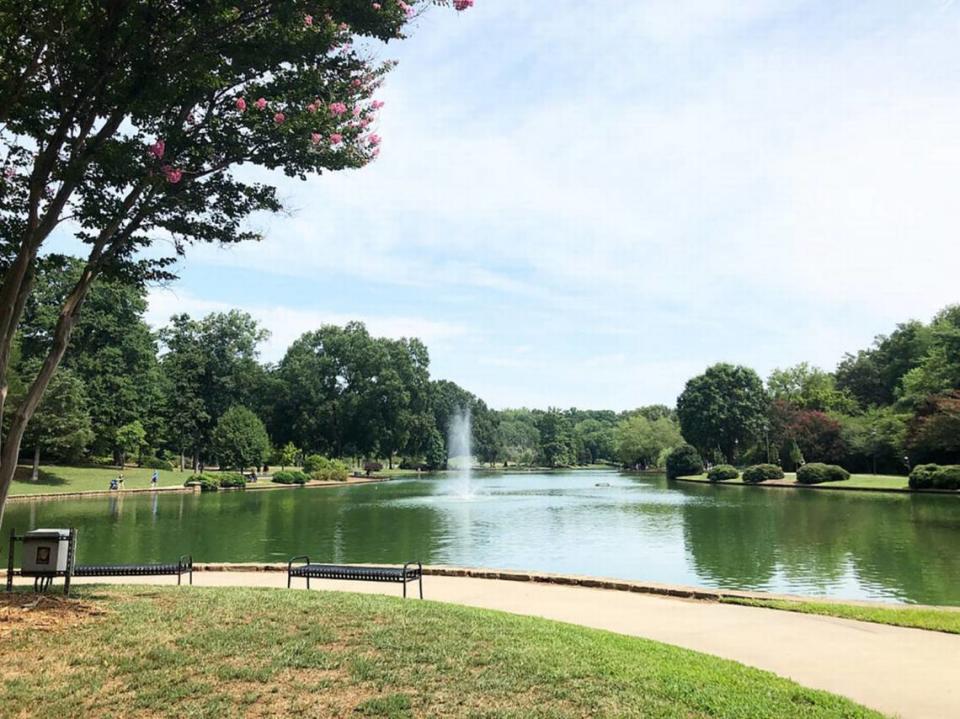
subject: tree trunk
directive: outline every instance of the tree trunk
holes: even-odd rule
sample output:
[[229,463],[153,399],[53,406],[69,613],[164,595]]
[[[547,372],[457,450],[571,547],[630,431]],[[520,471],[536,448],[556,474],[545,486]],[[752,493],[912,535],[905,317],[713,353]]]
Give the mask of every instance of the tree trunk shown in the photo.
[[39,478],[40,450],[39,443],[35,448],[34,454],[33,465],[31,475],[31,481],[36,482]]

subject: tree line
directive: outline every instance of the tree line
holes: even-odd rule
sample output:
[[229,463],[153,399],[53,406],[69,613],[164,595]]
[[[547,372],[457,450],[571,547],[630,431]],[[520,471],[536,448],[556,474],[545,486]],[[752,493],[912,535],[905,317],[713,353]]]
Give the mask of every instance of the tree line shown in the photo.
[[[639,469],[662,467],[668,451],[687,441],[711,462],[773,462],[791,470],[804,461],[839,463],[854,471],[904,472],[911,461],[954,461],[960,449],[960,308],[946,308],[929,323],[908,322],[876,340],[873,347],[846,356],[832,373],[804,364],[773,371],[765,382],[752,369],[719,363],[688,382],[674,409],[659,404],[626,412],[553,408],[492,410],[483,400],[453,382],[430,377],[428,348],[419,340],[376,338],[360,323],[322,327],[298,337],[276,364],[260,362],[259,348],[269,335],[250,315],[235,310],[196,318],[181,313],[155,333],[145,322],[145,288],[124,278],[107,278],[93,286],[61,367],[26,436],[22,460],[137,462],[169,467],[293,465],[309,454],[429,469],[443,468],[447,455],[447,431],[451,417],[462,408],[471,411],[475,456],[482,463],[556,467],[608,463]],[[55,256],[42,259],[16,342],[11,401],[14,405],[48,347],[59,307],[83,267],[79,261]]]

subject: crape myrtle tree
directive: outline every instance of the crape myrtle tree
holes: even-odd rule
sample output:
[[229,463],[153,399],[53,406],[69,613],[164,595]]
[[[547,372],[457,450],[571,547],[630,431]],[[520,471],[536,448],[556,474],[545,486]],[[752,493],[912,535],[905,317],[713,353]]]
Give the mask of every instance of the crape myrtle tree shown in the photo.
[[[300,178],[323,171],[362,167],[377,155],[380,138],[371,129],[380,105],[372,96],[391,64],[376,62],[354,39],[395,39],[428,0],[209,0],[201,3],[184,0],[38,0],[0,4],[0,287],[0,417],[5,409],[11,351],[41,249],[54,231],[65,224],[88,247],[84,269],[62,304],[47,355],[6,427],[0,450],[0,513],[8,492],[24,433],[61,360],[90,287],[104,271],[122,269],[139,281],[165,276],[170,260],[142,261],[140,251],[162,237],[180,254],[190,242],[232,243],[259,237],[243,223],[253,212],[281,210],[275,187],[245,179],[232,171],[239,165],[258,166]],[[472,6],[472,0],[452,0],[457,11]]]

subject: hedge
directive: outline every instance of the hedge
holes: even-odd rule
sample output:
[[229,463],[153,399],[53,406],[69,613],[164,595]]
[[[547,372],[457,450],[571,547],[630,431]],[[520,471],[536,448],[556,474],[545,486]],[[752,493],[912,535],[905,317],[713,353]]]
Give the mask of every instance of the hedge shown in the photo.
[[928,464],[919,465],[912,470],[909,479],[909,486],[913,489],[938,489],[955,490],[960,489],[960,465],[947,465]]
[[707,478],[712,482],[737,479],[740,475],[739,471],[731,465],[723,464],[712,467],[707,473]]
[[217,491],[221,488],[242,488],[246,486],[246,479],[241,473],[226,472],[222,473],[209,473],[195,474],[189,477],[183,486],[200,486],[202,492]]
[[703,462],[698,452],[693,446],[686,444],[677,447],[670,451],[665,461],[667,476],[670,480],[681,476],[700,475],[703,471]]
[[742,478],[745,483],[758,483],[770,480],[783,479],[785,475],[781,467],[771,464],[760,464],[751,466],[743,471]]
[[272,482],[280,484],[297,484],[302,485],[310,480],[310,476],[303,472],[299,471],[281,471],[273,474],[271,480]]
[[808,463],[799,467],[796,473],[798,482],[807,485],[818,484],[826,482],[842,481],[850,479],[850,473],[841,467],[836,465],[831,465],[820,463]]

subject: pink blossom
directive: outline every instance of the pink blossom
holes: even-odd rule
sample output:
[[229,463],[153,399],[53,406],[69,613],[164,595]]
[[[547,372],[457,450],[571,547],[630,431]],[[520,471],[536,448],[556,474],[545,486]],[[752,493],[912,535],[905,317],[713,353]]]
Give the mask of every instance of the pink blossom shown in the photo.
[[381,143],[382,139],[379,135],[372,134],[366,139],[369,146],[376,147]]
[[311,103],[307,106],[307,110],[311,113],[316,113],[318,109],[318,105],[314,102],[315,103]]
[[377,11],[379,11],[381,8],[381,4],[376,2],[372,4],[373,9]]
[[4,176],[7,180],[13,178],[16,174],[16,170],[12,167],[7,167],[4,171]]
[[466,10],[474,6],[474,0],[454,0],[453,4],[456,11],[461,12]]
[[398,5],[403,11],[405,15],[408,19],[412,17],[415,12],[414,8],[402,0],[398,0]]
[[339,133],[333,133],[330,137],[331,145],[340,145],[343,141],[343,135]]
[[362,112],[362,108],[359,106],[355,106],[353,109],[352,113],[354,117],[358,117],[360,116]]
[[365,117],[367,118],[363,118],[360,122],[360,127],[364,128],[368,127],[373,121],[371,117]]
[[351,83],[354,88],[359,88],[362,86],[362,82],[359,78],[355,78]]
[[277,112],[274,116],[274,122],[277,124],[281,124],[286,120],[285,115],[281,112]]
[[314,132],[311,135],[311,143],[314,145],[318,145],[322,141],[323,137],[320,133]]
[[256,108],[260,110],[265,109],[267,105],[267,101],[261,96],[255,103]]
[[335,116],[341,115],[347,112],[347,108],[345,104],[341,102],[333,102],[329,107],[330,112]]
[[310,28],[313,24],[313,16],[308,14],[307,13],[304,17],[304,25]]
[[378,110],[384,107],[385,103],[382,101],[378,100],[374,100],[371,105],[372,110]]
[[237,110],[240,112],[245,112],[247,106],[244,98],[240,97],[241,98],[237,98],[235,105]]
[[161,139],[159,139],[148,148],[148,153],[152,155],[157,159],[162,159],[164,155],[165,151],[165,142]]
[[178,184],[182,178],[182,171],[165,164],[162,170],[167,180],[171,184]]

